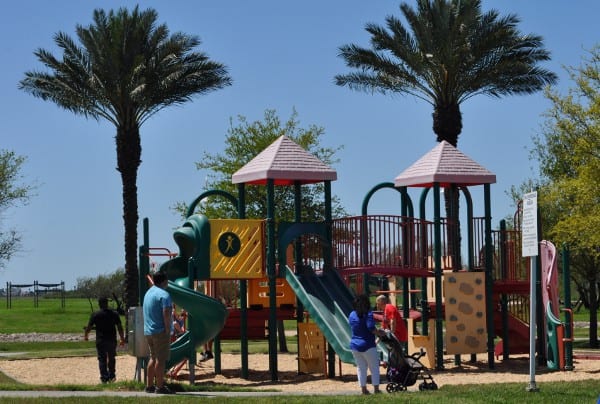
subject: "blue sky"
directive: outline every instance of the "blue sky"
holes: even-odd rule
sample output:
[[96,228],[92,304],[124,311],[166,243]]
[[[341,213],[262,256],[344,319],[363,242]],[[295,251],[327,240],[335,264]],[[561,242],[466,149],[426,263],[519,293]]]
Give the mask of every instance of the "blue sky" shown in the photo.
[[[32,54],[39,46],[57,53],[52,38],[60,30],[74,37],[75,24],[90,24],[93,8],[150,7],[157,9],[160,23],[165,22],[173,32],[180,31],[201,37],[200,49],[229,68],[233,86],[198,98],[184,106],[165,109],[142,126],[143,162],[139,171],[138,184],[141,245],[141,219],[149,217],[151,246],[177,250],[171,234],[182,221],[170,208],[178,201],[191,202],[201,191],[207,172],[197,171],[194,164],[204,152],[217,153],[222,150],[230,119],[242,115],[250,121],[261,120],[266,109],[275,109],[283,121],[296,109],[301,128],[314,124],[325,128],[324,146],[344,146],[337,165],[338,179],[331,188],[351,214],[359,213],[363,197],[373,186],[392,179],[436,145],[431,128],[431,106],[413,97],[372,95],[334,86],[333,75],[348,71],[336,51],[341,44],[353,43],[368,46],[368,36],[363,26],[369,22],[383,24],[387,14],[399,15],[399,1],[338,0],[334,1],[229,0],[213,1],[37,1],[4,3],[0,21],[0,51],[3,56],[0,78],[0,147],[28,158],[23,171],[26,181],[40,184],[29,205],[3,212],[2,229],[14,227],[23,234],[24,249],[0,273],[0,289],[7,283],[64,282],[70,290],[79,278],[111,273],[124,264],[121,183],[116,169],[115,130],[109,124],[82,118],[16,89],[25,72],[42,67]],[[549,102],[540,94],[496,99],[479,96],[462,104],[463,126],[458,149],[496,174],[498,182],[492,186],[492,212],[494,225],[515,210],[505,191],[536,173],[528,154],[532,136],[539,132]],[[579,65],[587,50],[598,42],[597,22],[600,5],[596,0],[562,1],[483,0],[484,11],[494,7],[503,14],[514,13],[521,17],[520,31],[542,35],[553,59],[545,65],[561,77],[557,88],[563,92],[572,85],[563,67]],[[398,198],[390,191],[377,193],[370,208],[372,213],[397,213]],[[474,189],[475,215],[483,214],[483,202]]]

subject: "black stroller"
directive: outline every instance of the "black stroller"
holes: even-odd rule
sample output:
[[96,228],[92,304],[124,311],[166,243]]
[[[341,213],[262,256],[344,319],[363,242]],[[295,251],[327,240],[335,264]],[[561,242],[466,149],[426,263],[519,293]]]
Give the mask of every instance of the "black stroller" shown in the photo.
[[406,391],[408,387],[413,385],[420,379],[423,381],[418,386],[420,391],[427,390],[437,390],[438,387],[430,373],[428,368],[422,364],[419,360],[426,353],[421,349],[420,353],[415,353],[409,356],[405,356],[400,342],[391,331],[387,331],[380,337],[380,341],[384,343],[388,350],[388,359],[386,365],[387,368],[386,375],[388,382],[386,390],[389,393],[401,391]]

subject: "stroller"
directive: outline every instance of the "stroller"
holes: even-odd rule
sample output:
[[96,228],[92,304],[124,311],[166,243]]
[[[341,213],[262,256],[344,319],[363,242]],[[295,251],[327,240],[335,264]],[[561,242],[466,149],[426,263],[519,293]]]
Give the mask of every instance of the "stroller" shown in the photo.
[[390,330],[386,330],[385,334],[380,336],[380,341],[384,343],[388,350],[388,360],[385,364],[387,369],[386,374],[388,382],[385,390],[389,393],[401,391],[406,391],[408,387],[414,385],[419,378],[423,381],[418,386],[420,391],[427,390],[437,390],[438,387],[430,373],[428,368],[422,364],[419,360],[425,353],[422,348],[419,353],[415,353],[409,356],[405,356],[400,342]]

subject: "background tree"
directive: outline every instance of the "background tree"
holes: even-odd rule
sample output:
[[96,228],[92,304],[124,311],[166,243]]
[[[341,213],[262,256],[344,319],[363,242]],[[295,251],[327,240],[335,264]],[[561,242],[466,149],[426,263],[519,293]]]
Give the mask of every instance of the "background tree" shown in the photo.
[[590,346],[597,347],[597,315],[600,286],[600,235],[598,231],[600,222],[600,131],[600,46],[589,51],[589,58],[585,59],[580,67],[565,68],[574,84],[565,96],[548,88],[546,95],[552,104],[540,135],[534,138],[534,147],[530,153],[539,163],[540,174],[539,185],[539,203],[543,221],[543,236],[558,245],[567,244],[571,252],[571,276],[582,299],[590,311]]
[[[444,140],[456,147],[462,127],[461,103],[474,96],[481,94],[496,97],[519,94],[530,94],[542,90],[545,85],[555,83],[558,78],[555,74],[540,67],[538,63],[550,59],[550,53],[544,49],[542,36],[521,33],[517,28],[519,18],[512,14],[501,17],[496,9],[483,13],[480,0],[417,0],[416,10],[405,2],[399,6],[407,25],[395,16],[386,16],[386,27],[369,22],[364,29],[370,34],[371,49],[352,44],[341,46],[339,54],[345,61],[347,66],[356,70],[351,73],[336,75],[335,81],[337,85],[368,92],[408,94],[425,101],[433,106],[433,130],[439,142]],[[448,187],[444,192],[447,217],[458,222],[458,193]],[[460,263],[459,251],[455,251],[455,262]],[[449,239],[450,247],[461,244]],[[460,229],[455,234],[450,236],[460,238]]]
[[[112,308],[121,309],[120,305],[122,303],[125,290],[124,288],[125,270],[119,267],[115,272],[104,275],[99,275],[95,277],[85,277],[77,278],[74,295],[87,298],[90,300],[91,309],[96,311],[97,299],[101,297],[106,297],[113,300]],[[125,314],[123,312],[119,314]]]
[[26,160],[25,157],[18,156],[12,151],[4,150],[0,150],[0,269],[3,269],[12,256],[21,249],[21,236],[16,229],[4,229],[2,225],[2,221],[5,211],[20,204],[26,204],[28,201],[35,186],[27,185],[22,182],[23,178],[21,174],[22,167]]
[[166,24],[157,25],[157,12],[151,9],[140,11],[137,6],[130,12],[124,8],[108,12],[98,9],[93,12],[93,23],[87,27],[76,25],[76,31],[81,47],[63,31],[56,34],[54,38],[56,44],[63,53],[61,58],[57,58],[45,49],[39,49],[34,53],[50,72],[27,72],[20,84],[20,88],[44,100],[52,101],[61,107],[74,113],[99,120],[104,119],[113,124],[116,129],[117,170],[121,174],[123,203],[126,299],[127,307],[138,305],[137,230],[138,222],[137,175],[141,160],[141,148],[140,127],[146,120],[165,107],[189,102],[193,96],[222,88],[231,84],[226,68],[222,64],[211,61],[204,53],[193,51],[200,43],[199,38],[181,33],[170,34]]
[[[217,154],[204,153],[201,160],[195,164],[198,170],[209,170],[204,190],[219,189],[237,195],[237,185],[231,182],[232,175],[251,160],[282,135],[285,135],[326,164],[331,165],[337,162],[335,154],[342,147],[332,148],[321,146],[322,137],[325,133],[324,128],[312,125],[305,129],[300,127],[295,110],[286,122],[282,123],[275,110],[266,110],[262,121],[248,122],[244,116],[238,116],[236,125],[232,118],[225,140],[225,148],[223,153]],[[324,195],[323,184],[302,185],[302,221],[316,221],[324,219]],[[266,217],[266,187],[256,186],[247,186],[245,198],[247,218],[257,218],[262,219]],[[278,220],[294,221],[294,198],[293,187],[282,187],[275,188],[275,198],[276,212]],[[197,209],[211,218],[226,218],[237,217],[237,209],[221,198],[208,198]],[[346,212],[336,196],[332,196],[332,213],[334,217],[345,216]],[[188,206],[181,201],[175,208],[184,215]]]

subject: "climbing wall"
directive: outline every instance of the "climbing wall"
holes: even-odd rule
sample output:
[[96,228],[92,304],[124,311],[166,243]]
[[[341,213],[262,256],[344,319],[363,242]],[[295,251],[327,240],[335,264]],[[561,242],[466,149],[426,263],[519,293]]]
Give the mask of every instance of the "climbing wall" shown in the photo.
[[452,272],[444,274],[445,308],[446,331],[445,338],[447,354],[463,354],[482,353],[486,352],[487,333],[486,328],[485,301],[485,274],[481,272]]

